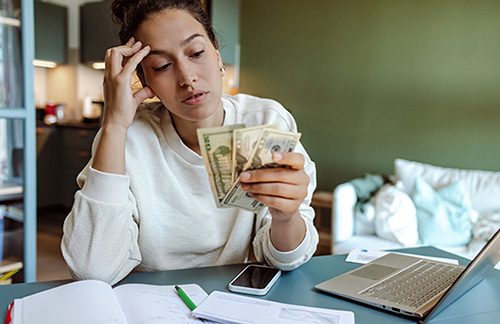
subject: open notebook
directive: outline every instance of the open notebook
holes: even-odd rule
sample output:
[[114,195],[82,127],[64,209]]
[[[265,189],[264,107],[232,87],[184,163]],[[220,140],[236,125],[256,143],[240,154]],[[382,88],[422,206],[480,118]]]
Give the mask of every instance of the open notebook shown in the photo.
[[[92,280],[86,280],[68,284],[15,300],[12,315],[12,324],[23,324],[46,323],[60,324],[107,323],[119,324],[146,323],[202,323],[202,321],[192,316],[191,312],[178,295],[173,286],[164,286],[141,284],[126,284],[113,288],[104,282]],[[206,292],[199,286],[195,284],[180,285],[196,304],[200,304],[207,296]]]

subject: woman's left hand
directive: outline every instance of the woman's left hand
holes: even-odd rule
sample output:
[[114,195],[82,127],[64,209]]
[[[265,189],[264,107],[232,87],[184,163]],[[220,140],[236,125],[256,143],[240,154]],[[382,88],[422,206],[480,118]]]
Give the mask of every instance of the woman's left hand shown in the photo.
[[307,194],[307,188],[310,180],[308,175],[304,172],[304,157],[301,153],[288,152],[286,153],[274,153],[273,158],[274,162],[282,166],[281,167],[260,169],[256,170],[248,170],[241,173],[240,178],[242,185],[242,189],[251,194],[255,199],[269,207],[273,219],[281,221],[285,221],[289,220],[298,214],[299,208]]

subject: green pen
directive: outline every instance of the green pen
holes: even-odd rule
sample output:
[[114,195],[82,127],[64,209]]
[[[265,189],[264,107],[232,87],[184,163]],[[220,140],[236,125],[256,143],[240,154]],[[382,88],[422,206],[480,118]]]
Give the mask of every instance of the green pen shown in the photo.
[[197,307],[196,305],[184,291],[181,287],[176,285],[175,288],[179,296],[191,311],[192,311]]

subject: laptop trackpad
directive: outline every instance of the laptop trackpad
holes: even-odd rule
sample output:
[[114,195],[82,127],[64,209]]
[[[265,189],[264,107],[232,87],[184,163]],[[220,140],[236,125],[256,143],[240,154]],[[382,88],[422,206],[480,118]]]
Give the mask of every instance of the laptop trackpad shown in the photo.
[[359,277],[367,279],[376,280],[378,280],[396,271],[400,270],[399,268],[395,268],[382,265],[378,264],[373,264],[364,267],[349,274]]

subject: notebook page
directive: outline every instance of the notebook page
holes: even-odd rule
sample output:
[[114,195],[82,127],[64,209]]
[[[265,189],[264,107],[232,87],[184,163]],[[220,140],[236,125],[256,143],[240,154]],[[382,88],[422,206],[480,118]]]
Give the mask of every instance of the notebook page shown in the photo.
[[[121,305],[129,324],[144,323],[202,323],[202,321],[192,316],[191,312],[178,295],[174,286],[139,284],[127,284],[119,286],[114,289],[118,300]],[[196,305],[200,305],[207,296],[207,294],[198,284],[185,284],[180,286],[192,300]]]
[[64,324],[87,324],[96,323],[103,324],[107,323],[120,324],[127,324],[126,319],[116,298],[112,288],[104,282],[92,280],[85,280],[64,285],[16,300],[14,306],[14,324],[30,324],[41,323]]
[[354,313],[349,311],[340,311],[322,308],[302,306],[275,302],[257,298],[253,298],[224,292],[215,291],[199,306],[192,313],[198,317],[223,323],[246,323],[301,324],[305,323],[328,324],[355,324]]

